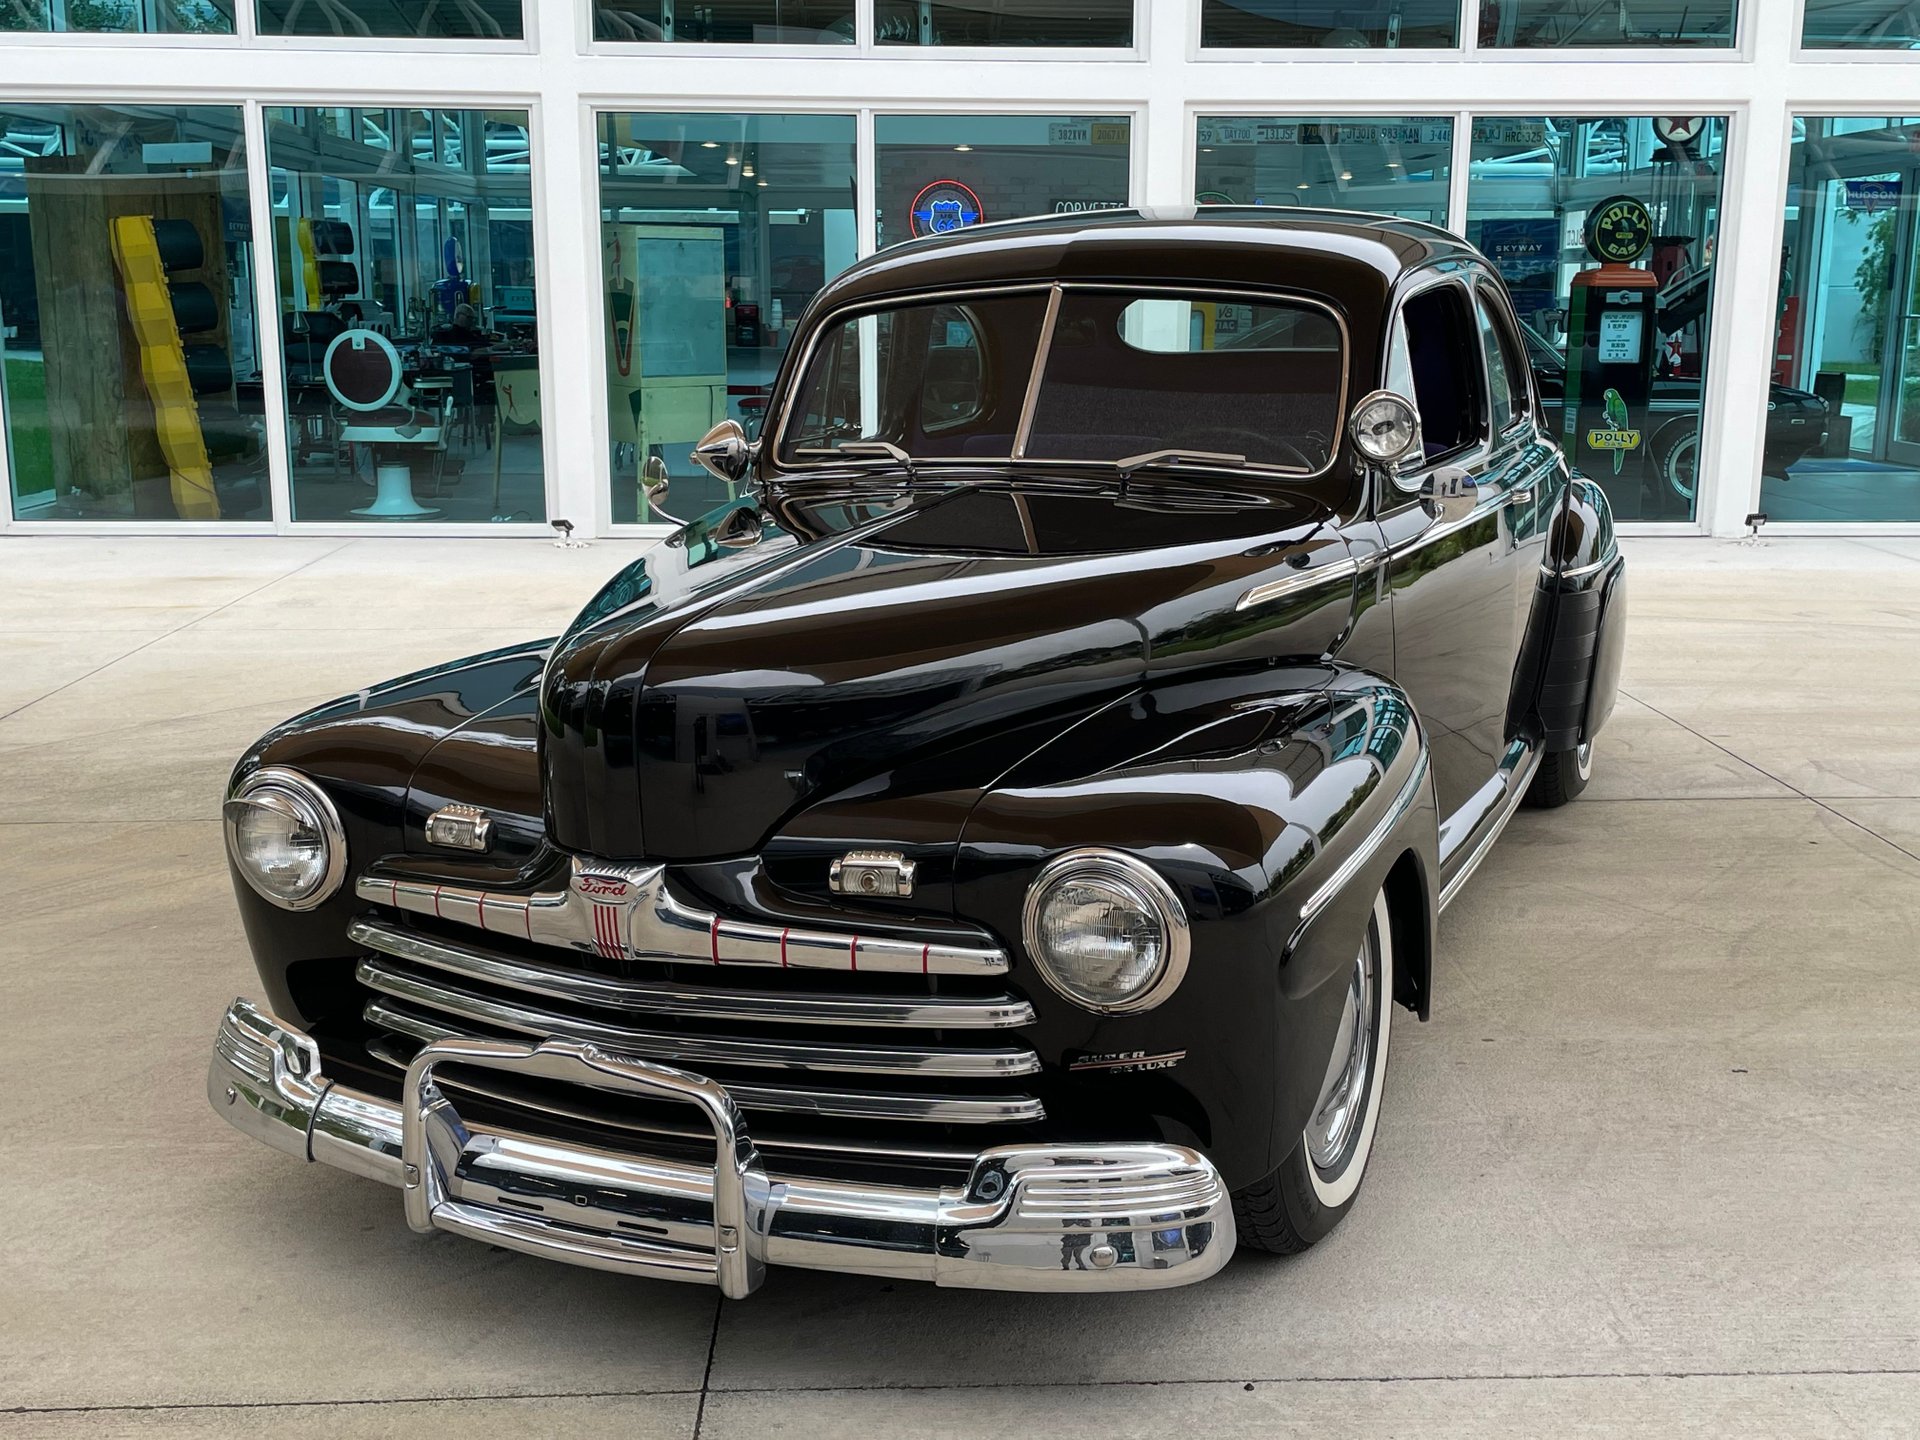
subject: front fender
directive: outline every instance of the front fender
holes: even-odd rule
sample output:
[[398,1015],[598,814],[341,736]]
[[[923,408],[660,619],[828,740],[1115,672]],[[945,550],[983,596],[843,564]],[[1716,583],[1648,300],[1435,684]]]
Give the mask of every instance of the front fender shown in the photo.
[[[1013,980],[1040,1013],[1030,1036],[1045,1059],[1067,1070],[1061,1108],[1103,1123],[1154,1117],[1161,1137],[1205,1149],[1235,1186],[1265,1176],[1291,1147],[1317,1098],[1352,963],[1376,894],[1393,874],[1396,922],[1412,928],[1397,949],[1406,957],[1397,999],[1425,1010],[1437,869],[1437,825],[1424,739],[1406,694],[1378,675],[1320,665],[1262,670],[1148,690],[1095,716],[1025,763],[975,806],[962,832],[955,868],[955,910],[997,932],[1014,956]],[[1085,845],[1119,849],[1153,863],[1180,895],[1192,925],[1192,956],[1186,980],[1162,1005],[1138,1015],[1097,1016],[1055,993],[1021,948],[1021,912],[1031,875],[1052,855]],[[1163,1068],[1133,1073],[1110,1062],[1137,1054],[1151,1061],[1181,1057]]]

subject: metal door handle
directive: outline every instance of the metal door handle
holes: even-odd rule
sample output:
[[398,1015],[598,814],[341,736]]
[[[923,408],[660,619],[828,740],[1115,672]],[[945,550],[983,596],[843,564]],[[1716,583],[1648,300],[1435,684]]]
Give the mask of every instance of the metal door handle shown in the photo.
[[1532,502],[1535,497],[1535,487],[1530,485],[1513,490],[1509,494],[1509,501],[1513,504],[1527,504]]

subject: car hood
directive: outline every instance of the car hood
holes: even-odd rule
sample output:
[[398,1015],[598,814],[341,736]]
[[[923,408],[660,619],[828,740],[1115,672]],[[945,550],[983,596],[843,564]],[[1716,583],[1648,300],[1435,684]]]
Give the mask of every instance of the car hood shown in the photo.
[[1162,669],[1269,660],[1277,652],[1324,654],[1345,626],[1346,607],[1321,605],[1291,627],[1235,609],[1250,585],[1273,570],[1275,549],[1304,542],[1340,545],[1315,502],[1271,494],[1250,505],[1163,504],[1102,494],[999,486],[783,506],[756,546],[731,552],[712,542],[725,510],[703,519],[615,578],[557,644],[540,687],[538,750],[548,834],[560,847],[610,858],[686,861],[752,854],[793,813],[828,796],[892,786],[908,771],[938,775],[944,785],[986,785],[1048,737]]

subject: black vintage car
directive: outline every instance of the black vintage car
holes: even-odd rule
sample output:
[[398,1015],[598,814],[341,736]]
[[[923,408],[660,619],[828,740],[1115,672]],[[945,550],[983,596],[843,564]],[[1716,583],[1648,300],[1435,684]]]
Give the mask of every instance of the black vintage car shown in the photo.
[[1437,920],[1523,800],[1558,806],[1584,788],[1623,654],[1624,576],[1605,499],[1549,443],[1503,284],[1476,251],[1438,228],[1380,217],[1209,208],[1202,214],[1113,212],[976,228],[885,251],[829,283],[801,319],[758,444],[723,423],[698,455],[743,492],[614,576],[562,634],[397,678],[272,730],[237,765],[225,811],[236,891],[268,1004],[235,1001],[219,1029],[209,1091],[220,1114],[276,1148],[400,1187],[408,1222],[593,1267],[751,1291],[776,1264],[1012,1290],[1163,1288],[1212,1275],[1238,1245],[1288,1253],[1321,1238],[1350,1211],[1376,1136],[1394,1007],[1429,1013]]

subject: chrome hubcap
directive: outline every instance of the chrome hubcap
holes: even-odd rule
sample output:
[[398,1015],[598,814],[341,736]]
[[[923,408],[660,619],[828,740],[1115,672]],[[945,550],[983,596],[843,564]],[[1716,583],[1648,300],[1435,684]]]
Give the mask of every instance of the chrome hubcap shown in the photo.
[[1579,776],[1584,780],[1590,776],[1592,764],[1592,745],[1590,741],[1578,746],[1576,753],[1576,764]]
[[1680,498],[1691,501],[1695,491],[1696,476],[1697,438],[1688,438],[1681,441],[1677,447],[1669,466],[1669,485]]
[[1370,924],[1353,968],[1338,1030],[1320,1095],[1304,1135],[1311,1161],[1322,1171],[1335,1171],[1350,1157],[1370,1089],[1374,1056],[1376,991],[1378,982],[1379,960],[1375,928]]

